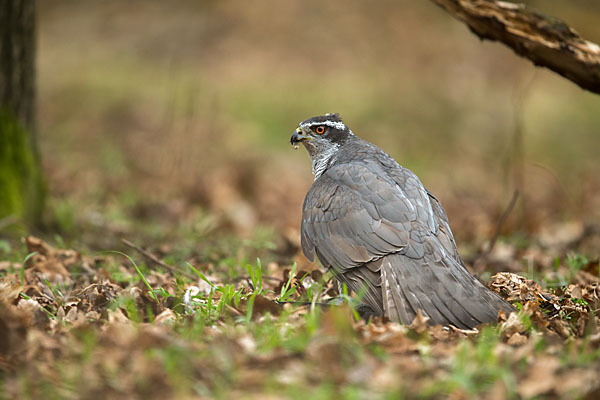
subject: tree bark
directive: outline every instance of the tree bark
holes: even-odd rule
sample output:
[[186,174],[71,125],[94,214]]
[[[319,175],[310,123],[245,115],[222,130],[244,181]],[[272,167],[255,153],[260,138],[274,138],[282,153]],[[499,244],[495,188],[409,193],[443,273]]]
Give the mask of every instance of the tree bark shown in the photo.
[[41,220],[44,196],[44,187],[36,145],[35,134],[35,0],[7,0],[0,5],[0,220],[9,218],[20,219],[37,225]]
[[600,46],[592,42],[583,39],[576,31],[560,20],[545,16],[529,8],[525,5],[495,0],[431,0],[436,4],[467,25],[472,32],[482,39],[502,42],[520,55],[531,60],[536,65],[548,68],[577,84],[582,88],[600,94]]

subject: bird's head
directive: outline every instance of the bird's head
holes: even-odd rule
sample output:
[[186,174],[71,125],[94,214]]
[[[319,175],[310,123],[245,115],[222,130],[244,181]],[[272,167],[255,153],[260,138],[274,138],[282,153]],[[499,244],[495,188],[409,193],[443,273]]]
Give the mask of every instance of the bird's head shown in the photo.
[[290,142],[296,149],[301,142],[313,159],[322,154],[331,153],[342,145],[353,134],[347,126],[343,122],[338,114],[326,114],[322,116],[312,117],[301,122],[291,136]]

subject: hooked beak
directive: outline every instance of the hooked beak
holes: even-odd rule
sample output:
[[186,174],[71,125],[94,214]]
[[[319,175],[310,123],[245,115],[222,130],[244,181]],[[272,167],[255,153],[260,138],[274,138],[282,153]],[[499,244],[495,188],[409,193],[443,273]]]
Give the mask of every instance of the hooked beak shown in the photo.
[[293,133],[290,140],[291,145],[295,148],[298,148],[298,144],[304,141],[310,140],[313,138],[304,134],[300,127],[298,127]]

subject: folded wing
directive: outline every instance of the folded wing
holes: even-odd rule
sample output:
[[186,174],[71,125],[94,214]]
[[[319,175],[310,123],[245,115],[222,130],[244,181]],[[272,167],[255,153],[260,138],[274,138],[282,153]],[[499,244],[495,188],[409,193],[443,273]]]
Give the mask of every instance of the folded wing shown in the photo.
[[437,200],[430,195],[413,173],[401,167],[386,171],[380,163],[364,161],[334,165],[318,178],[309,191],[304,202],[301,233],[303,252],[313,261],[315,253],[325,267],[332,268],[340,280],[346,283],[352,291],[363,294],[363,301],[379,314],[403,323],[410,323],[419,309],[436,323],[453,325],[464,328],[476,326],[481,323],[495,321],[498,310],[512,311],[512,307],[489,290],[467,271],[458,255],[445,213]]

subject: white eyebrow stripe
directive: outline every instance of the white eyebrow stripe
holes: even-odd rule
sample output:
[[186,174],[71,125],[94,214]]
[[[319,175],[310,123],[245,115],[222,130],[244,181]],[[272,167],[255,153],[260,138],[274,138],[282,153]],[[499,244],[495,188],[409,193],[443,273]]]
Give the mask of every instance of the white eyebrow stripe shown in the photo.
[[328,120],[320,122],[313,122],[309,123],[301,124],[301,127],[310,127],[320,125],[324,125],[335,129],[342,130],[346,130],[347,128],[343,122],[334,121]]

